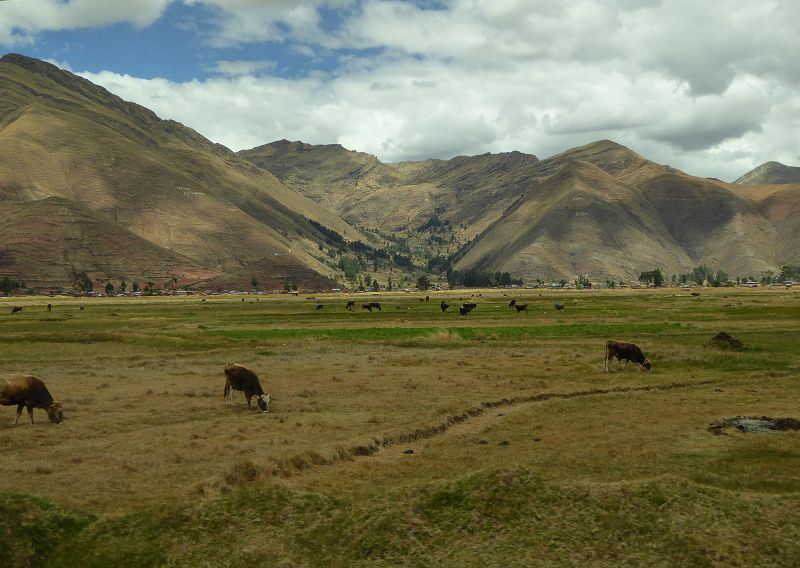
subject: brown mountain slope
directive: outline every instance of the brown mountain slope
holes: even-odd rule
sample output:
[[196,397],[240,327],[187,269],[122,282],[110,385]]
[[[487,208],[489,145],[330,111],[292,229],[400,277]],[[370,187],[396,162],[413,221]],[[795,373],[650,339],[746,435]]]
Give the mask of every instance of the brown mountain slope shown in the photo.
[[591,163],[625,182],[637,182],[672,170],[649,161],[621,145],[604,139],[540,161],[533,155],[516,152],[457,157],[452,159],[384,164],[371,155],[349,151],[338,145],[315,146],[298,142],[279,141],[239,153],[273,173],[280,179],[302,193],[332,208],[349,221],[371,229],[417,227],[435,215],[451,224],[457,242],[463,243],[475,237],[536,185],[570,162],[579,160]]
[[[603,139],[542,160],[519,152],[383,165],[375,157],[347,151],[339,146],[315,146],[284,142],[267,145],[271,158],[257,162],[317,200],[324,185],[326,200],[351,222],[372,228],[415,229],[433,215],[447,222],[456,243],[465,245],[455,256],[457,268],[512,272],[515,276],[572,278],[583,273],[597,279],[634,277],[642,271],[658,267],[668,274],[684,273],[703,263],[735,275],[750,275],[776,269],[782,262],[797,262],[800,239],[800,221],[795,213],[800,205],[800,185],[741,185],[690,176],[667,166],[659,165],[614,142]],[[286,177],[286,162],[290,163],[294,175]],[[308,155],[327,158],[310,162]],[[442,254],[442,246],[427,253]]]
[[[271,258],[286,257],[282,260],[325,276],[336,276],[319,255],[318,246],[325,238],[306,219],[311,219],[332,228],[349,240],[364,239],[363,235],[330,211],[290,189],[263,170],[178,123],[161,120],[147,109],[124,101],[93,84],[46,63],[21,56],[8,55],[0,59],[0,199],[22,202],[53,197],[68,199],[160,247],[192,259],[208,272],[231,275],[248,273],[247,265],[255,262],[268,271]],[[18,268],[22,276],[40,269],[23,265]]]
[[788,166],[778,162],[770,161],[759,166],[737,179],[734,183],[739,184],[761,185],[778,184],[800,184],[800,167],[796,167]]
[[650,266],[673,270],[691,265],[690,260],[681,248],[669,235],[659,218],[658,211],[644,199],[640,191],[616,179],[595,165],[580,161],[571,161],[539,185],[473,242],[456,265],[456,269],[478,268],[484,270],[502,270],[528,278],[558,279],[585,273],[595,279],[610,277],[625,278]]
[[348,150],[338,145],[315,146],[298,142],[277,141],[251,150],[241,151],[240,155],[269,171],[289,186],[334,210],[349,221],[374,230],[402,230],[404,226],[417,227],[436,215],[451,222],[457,240],[461,242],[473,237],[519,198],[519,185],[522,169],[539,162],[536,157],[518,152],[454,158],[446,161],[438,160],[384,164],[371,155]]
[[79,276],[84,273],[94,282],[96,288],[102,288],[110,274],[117,278],[127,277],[129,283],[136,278],[141,282],[162,282],[175,276],[181,282],[190,282],[211,277],[212,273],[187,257],[157,246],[99,215],[78,206],[74,202],[60,198],[49,198],[42,200],[23,203],[6,201],[0,203],[0,277],[19,278],[19,266],[29,268],[24,274],[26,285],[38,288],[57,288],[78,283]]
[[659,212],[659,216],[672,237],[691,258],[693,266],[704,264],[722,269],[734,275],[758,274],[775,268],[781,260],[776,256],[776,247],[779,240],[777,230],[753,202],[736,194],[729,189],[729,184],[683,175],[665,174],[647,181],[639,186],[648,199]]

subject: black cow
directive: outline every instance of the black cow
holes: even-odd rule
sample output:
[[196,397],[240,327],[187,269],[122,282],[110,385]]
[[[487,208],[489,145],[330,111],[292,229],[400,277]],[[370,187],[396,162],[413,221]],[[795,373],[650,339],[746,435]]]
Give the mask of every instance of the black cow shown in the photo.
[[442,301],[440,304],[441,311],[444,312],[450,307],[446,302]]
[[527,303],[523,304],[517,304],[514,306],[516,309],[517,313],[523,312],[527,313],[528,311],[527,307],[528,307]]
[[49,304],[48,302],[47,306],[47,310],[48,312],[52,312],[52,304]]
[[233,363],[225,366],[224,371],[226,378],[226,382],[224,390],[224,396],[228,400],[228,404],[233,404],[233,394],[234,390],[239,390],[244,392],[247,402],[248,410],[251,410],[251,397],[257,397],[258,406],[262,412],[269,412],[268,407],[270,400],[270,395],[265,393],[255,372],[239,364]]
[[563,310],[565,306],[561,303],[557,303],[553,305],[557,311]]
[[349,300],[346,305],[346,310],[351,311],[352,311],[355,305],[355,301],[353,300]]
[[378,302],[370,302],[369,304],[373,309],[377,309],[378,311],[382,311],[381,304]]
[[362,309],[372,312],[372,305],[370,304],[362,304]]
[[606,341],[606,349],[604,365],[604,371],[608,373],[608,366],[609,362],[612,358],[616,358],[619,362],[624,359],[626,367],[630,360],[639,364],[645,369],[649,371],[652,367],[651,363],[648,359],[644,357],[643,353],[639,346],[632,343],[613,340]]
[[323,310],[324,305],[322,304],[318,304],[316,307],[316,311],[320,311]]
[[508,307],[511,308],[515,307],[516,303],[516,299],[513,299],[509,302]]
[[14,314],[22,312],[23,307],[16,306],[12,308],[11,313],[12,314]]

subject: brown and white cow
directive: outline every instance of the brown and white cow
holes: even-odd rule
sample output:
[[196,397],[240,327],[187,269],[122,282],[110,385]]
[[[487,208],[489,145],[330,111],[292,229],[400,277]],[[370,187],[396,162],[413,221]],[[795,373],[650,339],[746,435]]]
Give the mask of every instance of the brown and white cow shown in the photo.
[[632,343],[613,340],[606,341],[606,348],[604,366],[604,371],[608,373],[608,366],[609,362],[612,358],[616,358],[618,362],[625,360],[625,367],[630,360],[639,364],[645,369],[649,371],[652,367],[651,362],[644,356],[640,347]]
[[33,409],[38,408],[46,410],[51,423],[60,423],[63,419],[63,408],[61,403],[54,400],[42,380],[34,376],[28,375],[0,375],[0,405],[8,406],[17,405],[17,415],[12,425],[16,426],[22,413],[23,408],[27,408],[32,425],[34,422]]
[[247,400],[248,410],[252,410],[251,405],[251,398],[256,396],[258,405],[261,411],[265,413],[269,411],[268,407],[270,400],[270,394],[265,394],[258,377],[256,373],[244,366],[239,364],[233,363],[225,366],[224,371],[226,378],[226,382],[224,390],[224,397],[228,400],[228,404],[233,404],[233,392],[236,390],[243,391]]

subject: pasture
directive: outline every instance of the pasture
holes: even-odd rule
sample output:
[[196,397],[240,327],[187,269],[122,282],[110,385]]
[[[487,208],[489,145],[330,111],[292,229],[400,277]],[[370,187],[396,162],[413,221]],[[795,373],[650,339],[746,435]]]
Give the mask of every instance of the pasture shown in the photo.
[[[800,418],[800,290],[703,289],[700,296],[667,290],[555,291],[522,290],[430,293],[430,302],[420,302],[420,294],[295,297],[280,296],[68,299],[64,298],[7,298],[0,300],[0,373],[30,373],[41,377],[64,407],[64,423],[50,426],[45,411],[35,410],[36,426],[25,416],[11,429],[15,408],[0,406],[0,565],[276,565],[283,566],[506,565],[800,565],[800,431],[714,435],[707,428],[714,420],[741,415]],[[235,408],[223,404],[224,365],[235,361],[254,369],[271,398],[270,413],[248,412],[240,392]],[[612,338],[638,343],[654,366],[649,373],[632,364],[603,373],[604,342]],[[741,352],[710,349],[703,344],[723,329],[749,347]],[[459,298],[479,304],[466,318],[458,314]],[[380,300],[383,310],[367,312],[359,304]],[[528,305],[527,314],[508,307],[511,298]],[[358,301],[353,312],[344,310],[348,298]],[[442,314],[442,298],[452,307]]]

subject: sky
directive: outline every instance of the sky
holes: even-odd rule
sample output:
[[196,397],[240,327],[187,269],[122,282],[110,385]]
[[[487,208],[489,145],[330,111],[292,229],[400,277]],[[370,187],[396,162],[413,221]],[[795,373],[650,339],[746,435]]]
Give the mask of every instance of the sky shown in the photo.
[[19,53],[51,61],[167,118],[177,120],[236,151],[286,138],[316,144],[338,143],[390,162],[518,150],[544,157],[600,139],[613,139],[650,159],[697,175],[732,180],[769,159],[800,166],[800,2],[793,0],[383,0],[0,0],[0,51]]

